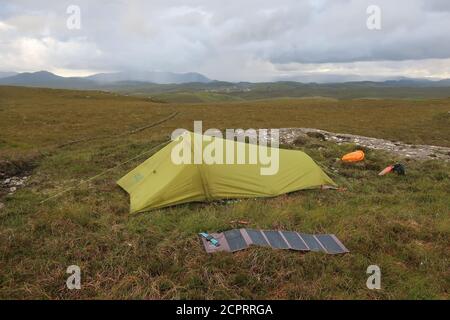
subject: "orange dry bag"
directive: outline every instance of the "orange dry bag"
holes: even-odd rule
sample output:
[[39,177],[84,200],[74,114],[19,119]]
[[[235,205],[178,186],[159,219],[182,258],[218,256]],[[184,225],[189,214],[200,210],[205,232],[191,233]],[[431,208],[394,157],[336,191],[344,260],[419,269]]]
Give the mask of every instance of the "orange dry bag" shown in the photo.
[[363,151],[361,150],[357,150],[357,151],[349,153],[343,156],[342,159],[343,162],[356,162],[361,161],[364,159],[365,155]]

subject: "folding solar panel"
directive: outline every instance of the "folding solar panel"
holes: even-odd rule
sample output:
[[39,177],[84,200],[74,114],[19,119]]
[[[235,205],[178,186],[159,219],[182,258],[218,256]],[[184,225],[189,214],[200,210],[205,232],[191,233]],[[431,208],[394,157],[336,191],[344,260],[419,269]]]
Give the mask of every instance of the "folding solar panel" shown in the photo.
[[340,254],[349,252],[347,248],[341,243],[335,235],[331,234],[322,234],[316,235],[299,233],[292,231],[259,230],[251,229],[234,229],[219,233],[213,233],[209,234],[220,244],[216,246],[207,240],[203,234],[202,239],[205,249],[209,253],[224,251],[233,252],[244,249],[251,245],[264,246],[269,246],[278,249],[291,249],[301,251],[319,251],[331,254]]

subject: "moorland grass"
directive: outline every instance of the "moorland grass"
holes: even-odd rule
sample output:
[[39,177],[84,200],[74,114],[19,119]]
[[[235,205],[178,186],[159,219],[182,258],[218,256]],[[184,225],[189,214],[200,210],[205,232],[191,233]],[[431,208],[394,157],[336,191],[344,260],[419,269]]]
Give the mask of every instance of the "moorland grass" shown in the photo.
[[[0,87],[0,158],[4,160],[36,162],[32,175],[24,188],[0,200],[5,206],[0,212],[0,299],[22,298],[67,299],[71,298],[182,299],[269,299],[448,299],[450,286],[450,164],[433,161],[403,160],[408,175],[377,177],[379,170],[399,159],[390,154],[366,150],[367,159],[362,163],[351,165],[336,161],[343,153],[354,150],[354,145],[337,145],[308,137],[292,148],[305,151],[321,165],[344,190],[308,190],[268,199],[248,199],[237,201],[187,204],[135,215],[129,214],[128,196],[115,184],[116,180],[143,161],[145,157],[120,166],[97,179],[74,189],[55,199],[41,203],[50,196],[152,148],[166,139],[173,129],[180,127],[192,128],[192,120],[205,120],[205,127],[231,128],[238,127],[311,127],[405,141],[449,146],[450,132],[445,114],[450,110],[450,100],[409,101],[385,100],[376,101],[360,100],[337,101],[292,99],[238,103],[234,102],[193,105],[161,104],[138,98],[117,96],[111,93]],[[302,253],[264,248],[253,248],[235,253],[205,254],[196,233],[202,231],[223,231],[237,226],[231,220],[247,220],[251,228],[295,230],[307,233],[334,233],[350,250],[351,254],[332,256],[316,253]],[[179,116],[157,127],[131,135],[91,141],[60,148],[54,146],[73,140],[98,135],[121,133],[162,119],[179,110]],[[82,290],[66,289],[66,268],[74,263],[82,269]],[[382,273],[382,290],[372,291],[366,288],[367,267],[373,264],[379,265]]]

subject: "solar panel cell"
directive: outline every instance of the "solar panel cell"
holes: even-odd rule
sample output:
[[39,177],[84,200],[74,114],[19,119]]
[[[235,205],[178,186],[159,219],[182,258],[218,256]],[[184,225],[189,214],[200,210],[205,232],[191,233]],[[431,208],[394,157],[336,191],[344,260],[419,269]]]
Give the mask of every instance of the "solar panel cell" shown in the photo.
[[347,250],[344,250],[335,240],[331,235],[316,235],[316,237],[325,248],[326,249],[328,253],[332,254],[343,253],[347,252]]
[[253,243],[253,244],[258,245],[265,246],[269,246],[268,242],[266,240],[263,235],[261,231],[252,229],[246,229],[247,234],[248,234],[251,239]]
[[313,235],[300,233],[300,236],[304,241],[307,245],[311,251],[323,251],[322,247],[321,246],[317,240],[315,239]]
[[263,231],[269,242],[272,247],[280,249],[287,249],[290,247],[289,246],[282,237],[278,231]]
[[282,233],[283,235],[290,245],[292,249],[297,250],[301,250],[306,251],[310,250],[308,248],[296,232],[288,231],[282,231]]
[[239,230],[235,229],[235,230],[224,231],[224,235],[229,245],[230,249],[230,251],[235,251],[244,249],[248,247],[248,246]]

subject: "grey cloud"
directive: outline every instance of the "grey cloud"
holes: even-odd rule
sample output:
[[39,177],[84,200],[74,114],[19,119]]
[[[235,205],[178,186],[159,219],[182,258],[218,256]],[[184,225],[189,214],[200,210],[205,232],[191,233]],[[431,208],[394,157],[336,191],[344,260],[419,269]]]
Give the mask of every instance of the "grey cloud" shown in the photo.
[[[231,80],[266,80],[294,72],[287,66],[285,71],[281,66],[291,64],[325,64],[348,65],[354,62],[368,61],[372,62],[437,59],[450,58],[450,12],[449,1],[439,0],[277,0],[217,1],[201,0],[185,1],[139,0],[123,1],[119,0],[103,1],[42,1],[18,0],[13,2],[0,0],[0,70],[49,69],[63,69],[100,71],[132,69],[141,69],[182,72],[193,71],[204,72],[208,77]],[[82,17],[82,28],[79,32],[66,29],[66,7],[75,3],[81,7]],[[366,7],[372,4],[380,5],[382,12],[382,30],[369,31],[366,26]],[[407,66],[403,65],[399,73],[405,72]],[[432,64],[421,64],[429,69]]]
[[434,0],[432,1],[428,1],[424,2],[424,6],[425,10],[429,10],[441,12],[444,11],[450,11],[450,1],[446,0]]

